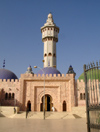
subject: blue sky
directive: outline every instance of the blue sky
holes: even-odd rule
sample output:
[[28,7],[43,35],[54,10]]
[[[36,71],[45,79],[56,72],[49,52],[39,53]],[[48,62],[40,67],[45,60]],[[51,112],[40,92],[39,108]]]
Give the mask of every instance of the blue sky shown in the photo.
[[35,74],[40,69],[33,69],[34,65],[41,67],[43,67],[43,47],[42,36],[40,28],[43,26],[47,19],[47,15],[51,12],[53,16],[54,21],[60,29],[59,36],[59,40],[57,44],[57,68],[61,73],[66,74],[70,65],[72,65],[76,74],[76,80],[83,71],[83,65],[94,61],[95,62],[100,60],[100,0],[35,0],[0,0],[0,68],[2,68],[4,58],[6,61],[6,69],[13,71],[20,79],[20,75],[26,72],[28,66],[31,65]]

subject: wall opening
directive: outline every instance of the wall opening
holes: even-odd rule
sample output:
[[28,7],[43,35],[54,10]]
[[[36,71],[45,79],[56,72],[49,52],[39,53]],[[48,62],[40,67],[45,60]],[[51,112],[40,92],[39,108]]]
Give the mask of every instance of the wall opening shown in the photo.
[[31,111],[31,101],[28,101],[27,106],[28,111]]
[[[51,111],[52,105],[53,107],[52,101],[52,97],[49,95],[45,95],[45,111]],[[44,95],[42,98],[42,103],[40,105],[40,111],[43,111],[44,105]]]
[[63,111],[66,111],[66,101],[63,101]]
[[48,53],[48,56],[52,56],[52,53]]

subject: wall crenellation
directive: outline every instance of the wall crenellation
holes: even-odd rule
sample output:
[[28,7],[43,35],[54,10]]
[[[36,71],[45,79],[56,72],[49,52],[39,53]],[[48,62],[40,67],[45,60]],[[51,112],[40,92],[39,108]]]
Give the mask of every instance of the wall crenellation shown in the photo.
[[16,80],[12,79],[11,80],[9,79],[5,80],[7,79],[0,79],[0,82],[19,82],[19,79],[14,79]]

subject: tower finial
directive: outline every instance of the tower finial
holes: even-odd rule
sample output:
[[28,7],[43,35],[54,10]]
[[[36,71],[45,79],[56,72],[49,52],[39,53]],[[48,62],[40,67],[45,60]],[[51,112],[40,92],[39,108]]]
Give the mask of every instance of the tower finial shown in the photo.
[[3,68],[5,68],[5,58],[3,61]]

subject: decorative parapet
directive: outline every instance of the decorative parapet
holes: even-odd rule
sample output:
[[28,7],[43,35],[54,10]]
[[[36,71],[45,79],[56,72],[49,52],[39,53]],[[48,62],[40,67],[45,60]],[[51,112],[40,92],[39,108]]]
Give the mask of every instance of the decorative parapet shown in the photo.
[[[69,78],[70,77],[71,78],[75,76],[72,74],[65,74],[67,75],[63,74],[52,74],[54,75],[50,74],[46,74],[45,77],[51,77],[55,78],[53,77],[57,78],[68,77]],[[26,73],[28,74],[24,73],[26,74],[21,74],[21,78],[32,77],[44,77],[44,74],[40,75],[42,74],[32,74]]]
[[16,80],[12,79],[11,80],[9,79],[5,80],[7,79],[0,79],[0,82],[19,82],[19,79],[14,79]]

